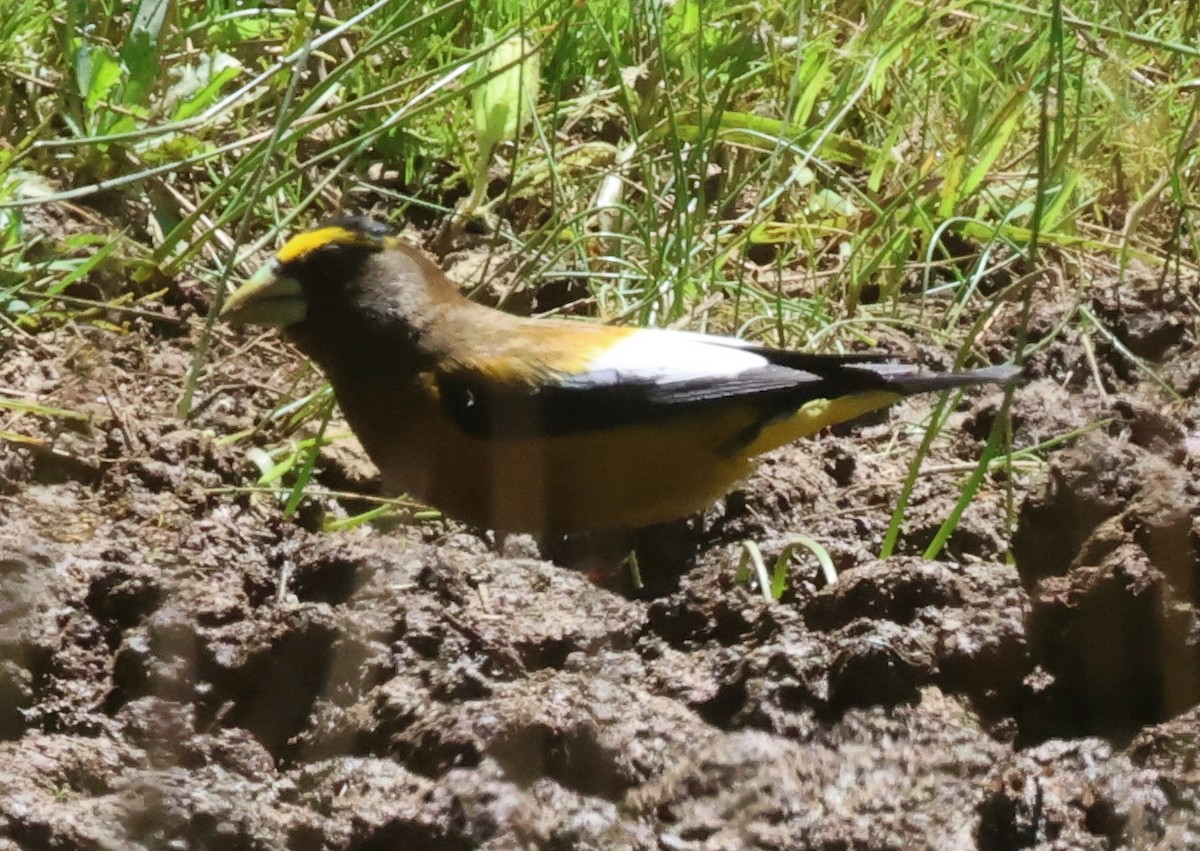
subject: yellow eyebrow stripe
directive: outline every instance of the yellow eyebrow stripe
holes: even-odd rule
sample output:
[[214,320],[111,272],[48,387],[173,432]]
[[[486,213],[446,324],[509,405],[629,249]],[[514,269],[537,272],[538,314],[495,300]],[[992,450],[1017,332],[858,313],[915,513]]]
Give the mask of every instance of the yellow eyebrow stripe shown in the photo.
[[366,248],[382,249],[384,245],[378,240],[368,235],[339,226],[326,226],[303,232],[288,240],[279,250],[276,256],[279,262],[284,264],[296,261],[316,250],[331,244],[356,245]]

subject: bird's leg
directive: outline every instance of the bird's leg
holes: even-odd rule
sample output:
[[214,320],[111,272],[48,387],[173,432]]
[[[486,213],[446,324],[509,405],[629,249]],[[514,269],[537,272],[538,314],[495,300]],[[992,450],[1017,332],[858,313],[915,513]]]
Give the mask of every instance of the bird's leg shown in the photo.
[[539,549],[544,557],[563,567],[583,572],[596,584],[631,597],[658,597],[677,588],[679,576],[692,566],[699,548],[700,522],[695,519],[684,519],[633,530],[619,529],[543,537],[539,542]]
[[632,553],[641,572],[641,584],[637,591],[637,596],[652,598],[671,593],[678,587],[680,577],[692,567],[700,550],[703,526],[702,518],[698,516],[654,525],[637,530],[634,537]]
[[582,533],[560,534],[543,536],[537,543],[543,557],[563,567],[584,573],[595,584],[618,591],[622,586],[623,569],[634,546],[634,533],[628,530],[606,530]]

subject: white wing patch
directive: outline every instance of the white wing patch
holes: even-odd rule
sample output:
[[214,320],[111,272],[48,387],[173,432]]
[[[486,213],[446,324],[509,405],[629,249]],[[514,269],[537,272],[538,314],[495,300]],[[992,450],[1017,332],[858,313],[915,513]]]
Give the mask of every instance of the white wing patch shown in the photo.
[[736,339],[713,337],[695,333],[652,329],[643,329],[626,337],[594,358],[588,365],[588,374],[603,376],[607,380],[652,382],[660,384],[716,377],[726,377],[770,365],[765,357],[743,348],[749,344]]

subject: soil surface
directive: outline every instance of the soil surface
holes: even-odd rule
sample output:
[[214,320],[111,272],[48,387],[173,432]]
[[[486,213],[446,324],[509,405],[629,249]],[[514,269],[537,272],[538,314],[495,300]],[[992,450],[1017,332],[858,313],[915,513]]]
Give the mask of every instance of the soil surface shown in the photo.
[[[276,495],[249,491],[259,472],[246,457],[278,424],[233,441],[279,404],[320,386],[319,379],[278,340],[219,329],[193,417],[182,421],[175,409],[200,330],[204,296],[195,282],[174,282],[157,319],[114,313],[106,326],[70,324],[32,334],[0,331],[0,394],[85,413],[86,421],[0,410],[0,429],[37,442],[0,441],[0,848],[405,849],[1200,848],[1200,349],[1196,342],[1195,291],[1096,293],[1089,305],[1113,336],[1062,333],[1035,352],[1011,410],[1016,448],[1072,437],[988,478],[937,562],[920,557],[959,496],[1003,398],[994,388],[965,395],[921,475],[895,557],[875,558],[920,435],[914,428],[937,400],[912,399],[875,422],[781,450],[704,519],[695,565],[676,578],[643,557],[648,590],[623,595],[536,557],[529,543],[511,542],[503,558],[477,534],[439,522],[316,533],[321,521],[365,506],[315,499],[288,520]],[[798,550],[782,600],[772,603],[736,576],[742,540],[757,541],[770,563],[799,532],[828,548],[840,577],[828,586],[807,550]],[[348,439],[322,454],[315,482],[334,491],[371,490],[374,474]],[[984,346],[999,361],[1010,348],[1020,306],[999,311]],[[1033,339],[1056,328],[1071,305],[1039,292]],[[1183,397],[1178,401],[1126,355],[1142,358]]]

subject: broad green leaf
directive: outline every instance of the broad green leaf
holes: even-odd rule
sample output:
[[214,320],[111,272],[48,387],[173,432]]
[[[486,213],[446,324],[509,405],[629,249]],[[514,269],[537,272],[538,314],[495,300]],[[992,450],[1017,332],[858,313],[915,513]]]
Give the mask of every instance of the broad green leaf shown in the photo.
[[[786,124],[779,119],[726,109],[718,119],[716,139],[767,153],[772,152],[782,144],[801,150],[816,137],[815,131],[795,124]],[[860,165],[878,158],[881,153],[856,140],[835,131],[826,135],[815,153],[824,159],[849,165]],[[685,141],[694,142],[702,139],[706,130],[695,123],[696,115],[681,113],[675,128],[676,134]],[[655,131],[658,137],[670,132],[670,128],[664,124]]]
[[168,91],[168,100],[177,104],[172,114],[172,120],[182,120],[199,113],[218,100],[223,86],[241,74],[243,66],[235,57],[219,51],[201,60],[197,65],[182,72],[181,79]]
[[539,59],[523,37],[519,35],[508,39],[480,61],[479,74],[484,76],[500,69],[504,69],[473,90],[473,114],[477,138],[481,151],[491,152],[500,142],[515,138],[520,129],[530,120],[537,100],[540,83]]
[[170,4],[170,0],[142,0],[138,4],[131,29],[120,50],[120,58],[129,74],[122,98],[123,104],[144,104],[159,76],[159,50],[161,32]]
[[795,126],[804,127],[808,125],[817,101],[823,97],[828,97],[826,85],[833,72],[831,65],[833,51],[820,49],[817,44],[808,44],[802,47],[798,45],[797,49],[802,56],[802,60],[793,77],[793,87],[800,94],[792,111],[792,122]]
[[676,28],[678,33],[685,36],[694,35],[700,30],[700,10],[698,0],[679,0],[670,7],[667,26]]
[[971,170],[962,184],[960,195],[966,197],[974,193],[982,183],[1000,155],[1005,148],[1022,117],[1022,113],[1013,107],[1010,112],[1006,105],[1007,116],[998,128],[982,155]]
[[105,47],[98,45],[80,47],[76,52],[75,73],[79,92],[84,99],[86,110],[94,113],[116,85],[120,82],[122,75],[122,67],[116,56]]
[[209,42],[220,46],[235,47],[247,42],[260,39],[267,35],[276,20],[276,16],[268,14],[246,15],[223,20],[208,29]]
[[814,213],[831,213],[834,217],[846,219],[859,215],[859,209],[850,199],[828,188],[820,188],[815,191],[809,205],[810,211]]

